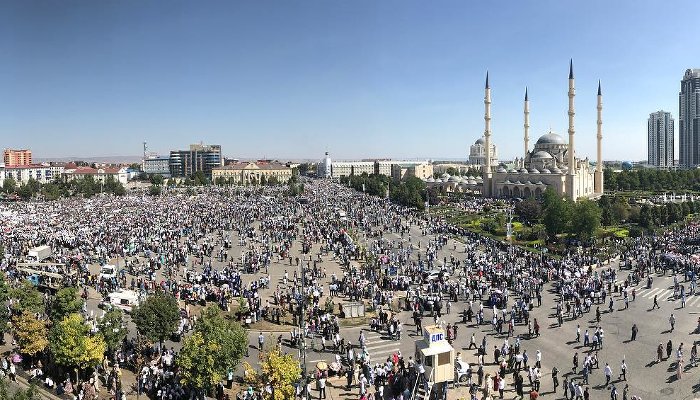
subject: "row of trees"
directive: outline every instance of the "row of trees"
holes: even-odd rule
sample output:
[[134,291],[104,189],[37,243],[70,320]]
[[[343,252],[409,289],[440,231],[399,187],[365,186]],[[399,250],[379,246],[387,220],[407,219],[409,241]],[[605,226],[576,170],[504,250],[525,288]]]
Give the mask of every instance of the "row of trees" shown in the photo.
[[586,199],[580,199],[576,202],[567,201],[549,187],[545,192],[541,202],[535,199],[527,199],[515,204],[515,212],[523,222],[535,226],[541,223],[548,238],[554,238],[560,234],[569,234],[581,240],[588,240],[593,236],[600,225],[602,211],[596,202]]
[[11,177],[5,179],[2,187],[2,191],[7,194],[16,194],[21,198],[26,200],[37,197],[41,197],[47,200],[55,200],[61,197],[71,197],[76,196],[91,197],[98,193],[110,193],[119,196],[124,195],[126,191],[123,185],[111,176],[108,176],[103,182],[97,181],[91,176],[85,176],[84,178],[67,181],[59,180],[43,184],[31,177],[26,184],[20,185]]
[[404,206],[416,208],[420,210],[424,210],[427,196],[426,185],[422,180],[416,177],[409,177],[402,181],[393,181],[388,176],[377,174],[365,174],[340,177],[340,183],[351,187],[358,191],[362,191],[370,195],[381,197],[386,197],[388,190],[390,199],[394,202]]
[[654,169],[645,169],[627,170],[619,172],[615,172],[609,168],[604,169],[604,183],[606,191],[628,191],[632,190],[653,191],[688,190],[700,191],[700,169],[692,169],[673,171]]

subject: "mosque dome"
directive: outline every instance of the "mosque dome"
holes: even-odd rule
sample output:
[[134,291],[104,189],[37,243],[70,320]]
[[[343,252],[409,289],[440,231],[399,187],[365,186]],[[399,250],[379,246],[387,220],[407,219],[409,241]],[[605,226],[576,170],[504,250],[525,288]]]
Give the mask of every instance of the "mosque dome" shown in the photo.
[[[532,155],[532,159],[551,159],[553,158],[551,154],[545,151],[543,151],[541,150],[536,152]],[[545,137],[543,135],[538,142],[539,144],[540,142],[540,140]]]
[[435,178],[431,176],[431,178],[430,176],[427,180],[427,182],[432,183],[436,182],[435,181]]
[[481,137],[480,138],[476,140],[474,144],[477,145],[485,145],[485,139],[483,136]]
[[563,145],[567,144],[566,142],[561,136],[550,131],[547,134],[543,135],[537,140],[536,145],[548,145],[552,144],[559,145]]
[[448,182],[459,182],[462,180],[459,177],[455,176],[451,176],[448,180]]

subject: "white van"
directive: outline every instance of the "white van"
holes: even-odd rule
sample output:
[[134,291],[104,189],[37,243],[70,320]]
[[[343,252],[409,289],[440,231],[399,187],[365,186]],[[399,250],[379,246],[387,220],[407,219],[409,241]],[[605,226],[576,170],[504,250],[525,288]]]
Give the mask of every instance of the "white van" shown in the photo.
[[139,296],[137,292],[130,290],[121,290],[109,294],[103,305],[105,309],[114,308],[118,308],[128,313],[130,313],[134,307],[137,307],[140,303]]

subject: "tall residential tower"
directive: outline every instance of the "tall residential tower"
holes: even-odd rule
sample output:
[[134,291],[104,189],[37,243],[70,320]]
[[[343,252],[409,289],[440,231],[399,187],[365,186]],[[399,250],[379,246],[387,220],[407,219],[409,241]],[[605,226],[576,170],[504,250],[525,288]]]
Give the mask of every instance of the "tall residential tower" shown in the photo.
[[688,168],[692,168],[700,165],[700,69],[687,69],[681,82],[681,89],[679,93],[679,165]]
[[648,125],[648,164],[660,168],[669,168],[673,166],[674,158],[674,121],[670,112],[660,111],[649,114]]

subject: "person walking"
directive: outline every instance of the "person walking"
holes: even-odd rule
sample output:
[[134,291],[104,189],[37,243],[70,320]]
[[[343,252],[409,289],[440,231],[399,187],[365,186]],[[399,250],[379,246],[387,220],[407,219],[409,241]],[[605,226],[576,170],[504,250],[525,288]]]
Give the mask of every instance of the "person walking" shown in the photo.
[[579,364],[578,353],[576,352],[573,357],[572,364],[573,364],[572,369],[572,370],[575,374],[577,372],[578,364]]
[[262,332],[261,331],[258,337],[258,347],[259,351],[262,351],[263,349],[264,340],[264,336]]
[[608,386],[610,383],[610,382],[612,375],[612,370],[608,363],[607,362],[604,369],[604,373],[606,380],[606,384],[604,385]]
[[670,328],[670,332],[673,332],[675,327],[675,323],[676,321],[675,317],[673,313],[672,312],[669,318]]
[[652,310],[655,310],[653,309],[657,308],[661,309],[660,308],[658,301],[658,296],[656,295],[654,295],[653,302]]
[[578,343],[580,342],[581,332],[580,328],[580,324],[577,324],[576,333],[576,342]]
[[326,399],[326,380],[325,375],[322,374],[318,380],[319,396],[319,400],[322,399]]
[[553,392],[556,393],[559,385],[558,376],[558,369],[554,366],[551,373],[553,384]]
[[626,381],[626,374],[627,366],[625,361],[623,358],[620,368],[621,368],[621,372],[618,378],[618,380],[623,379],[621,380]]
[[638,328],[636,324],[637,323],[633,324],[632,328],[631,341],[635,341],[638,332]]
[[657,355],[656,362],[658,363],[662,361],[663,359],[663,344],[661,343],[660,342],[657,348]]

